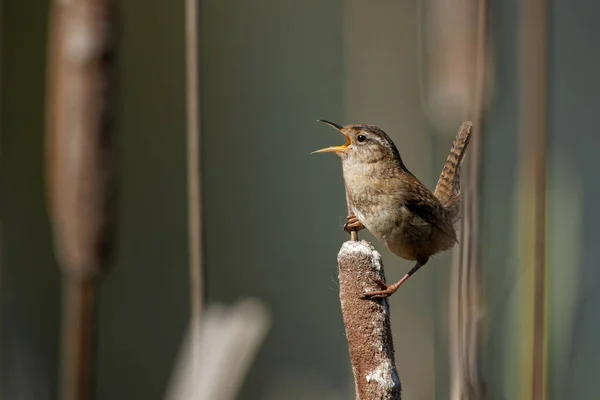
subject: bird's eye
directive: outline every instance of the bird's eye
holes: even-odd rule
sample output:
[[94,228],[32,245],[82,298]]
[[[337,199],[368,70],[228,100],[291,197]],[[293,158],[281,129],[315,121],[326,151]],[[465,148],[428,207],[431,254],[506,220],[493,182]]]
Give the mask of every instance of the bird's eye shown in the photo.
[[360,143],[364,142],[366,140],[366,136],[361,134],[357,136],[357,141]]

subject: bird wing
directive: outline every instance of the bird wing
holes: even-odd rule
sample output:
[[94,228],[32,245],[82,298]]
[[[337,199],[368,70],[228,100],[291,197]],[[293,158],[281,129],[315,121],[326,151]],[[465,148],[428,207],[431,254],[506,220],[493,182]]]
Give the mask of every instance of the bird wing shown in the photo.
[[434,194],[428,189],[415,177],[408,172],[402,179],[410,189],[402,191],[401,195],[403,205],[411,212],[435,226],[457,242],[458,242],[455,230],[448,218],[445,218],[447,211]]

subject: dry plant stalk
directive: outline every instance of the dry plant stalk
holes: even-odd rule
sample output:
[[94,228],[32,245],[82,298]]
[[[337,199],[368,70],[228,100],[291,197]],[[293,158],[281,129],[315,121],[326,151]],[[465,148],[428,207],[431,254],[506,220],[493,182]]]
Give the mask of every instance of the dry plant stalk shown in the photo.
[[110,45],[111,17],[108,0],[55,0],[52,5],[50,16],[47,115],[47,173],[51,222],[56,256],[64,275],[63,298],[61,399],[89,399],[91,384],[91,362],[95,296],[95,279],[107,263],[111,223],[110,215],[113,187],[113,149],[109,134],[109,115],[112,57]]
[[[465,49],[470,48],[471,57],[463,58],[462,62],[468,64],[471,71],[470,80],[463,88],[470,101],[469,113],[473,121],[473,131],[470,157],[466,161],[464,174],[465,188],[461,208],[460,247],[455,251],[451,279],[450,302],[450,348],[451,370],[451,389],[450,398],[454,400],[481,400],[485,398],[485,387],[481,374],[480,352],[482,337],[482,326],[484,311],[481,277],[479,229],[479,198],[482,130],[489,71],[488,55],[486,43],[488,39],[486,20],[486,0],[469,0],[465,5],[464,14],[475,20],[474,24],[464,26],[458,29],[468,29],[471,33],[470,37],[463,37],[463,45]],[[450,49],[447,57],[453,57]]]
[[385,280],[380,254],[367,242],[352,240],[343,244],[338,255],[340,298],[353,373],[357,400],[386,399],[391,400],[401,399],[401,385],[395,364],[395,359],[389,313],[389,304],[387,299],[366,300],[362,298],[367,288],[371,286],[376,290],[375,279]]
[[190,300],[191,320],[201,321],[201,315],[203,310],[202,239],[201,197],[200,150],[200,118],[199,59],[199,29],[198,24],[199,0],[185,0],[186,36],[186,79],[187,157],[188,241],[190,292]]
[[[547,364],[546,347],[547,343],[546,320],[546,254],[547,250],[546,233],[548,144],[548,95],[549,23],[551,4],[546,0],[530,0],[522,2],[522,16],[521,75],[524,83],[521,94],[522,120],[520,129],[522,139],[519,169],[523,212],[521,253],[526,267],[532,266],[531,277],[531,286],[526,287],[524,310],[525,320],[524,329],[528,336],[522,355],[524,376],[520,393],[528,398],[539,400],[547,398]],[[531,374],[528,380],[527,373]]]

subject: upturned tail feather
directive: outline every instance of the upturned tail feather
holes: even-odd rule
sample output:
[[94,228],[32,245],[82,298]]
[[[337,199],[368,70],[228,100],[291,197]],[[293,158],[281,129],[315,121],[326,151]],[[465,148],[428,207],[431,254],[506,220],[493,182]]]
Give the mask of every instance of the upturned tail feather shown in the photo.
[[458,206],[460,203],[461,193],[459,180],[460,176],[460,169],[462,165],[466,151],[470,141],[472,129],[472,122],[467,121],[463,122],[458,132],[437,183],[434,194],[444,207],[458,210]]

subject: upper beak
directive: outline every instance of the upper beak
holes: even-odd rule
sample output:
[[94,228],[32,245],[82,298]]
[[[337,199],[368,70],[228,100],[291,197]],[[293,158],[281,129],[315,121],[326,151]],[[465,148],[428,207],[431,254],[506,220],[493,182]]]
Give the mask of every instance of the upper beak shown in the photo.
[[311,154],[328,152],[332,152],[337,153],[345,151],[346,149],[351,143],[350,137],[342,131],[343,127],[339,125],[329,121],[325,120],[319,120],[317,121],[322,122],[334,128],[344,135],[346,139],[346,141],[343,145],[339,146],[334,146],[325,148],[312,152]]

